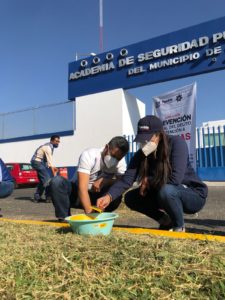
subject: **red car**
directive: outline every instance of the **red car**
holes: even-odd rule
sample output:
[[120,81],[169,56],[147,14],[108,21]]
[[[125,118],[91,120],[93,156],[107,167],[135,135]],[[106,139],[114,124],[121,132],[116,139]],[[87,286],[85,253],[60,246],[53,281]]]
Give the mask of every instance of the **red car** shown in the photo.
[[37,175],[37,171],[32,168],[31,164],[27,163],[5,163],[6,166],[10,172],[11,175],[14,179],[15,188],[16,188],[23,185],[23,186],[27,185],[32,186],[36,186],[39,181]]

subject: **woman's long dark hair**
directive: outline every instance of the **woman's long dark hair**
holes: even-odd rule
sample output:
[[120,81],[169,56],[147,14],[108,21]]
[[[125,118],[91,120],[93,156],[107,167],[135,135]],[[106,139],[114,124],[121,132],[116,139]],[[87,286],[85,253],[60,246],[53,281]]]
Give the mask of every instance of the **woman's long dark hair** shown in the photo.
[[[165,183],[166,185],[169,176],[171,172],[171,167],[169,159],[170,153],[168,138],[164,131],[155,134],[159,136],[160,139],[156,152],[151,154],[152,156],[153,154],[156,161],[156,165],[155,170],[153,177],[149,183],[149,187],[154,188],[152,189],[159,190]],[[151,169],[151,165],[148,165],[148,161],[146,157],[141,168],[141,177],[142,179],[146,176],[148,172],[146,168]]]

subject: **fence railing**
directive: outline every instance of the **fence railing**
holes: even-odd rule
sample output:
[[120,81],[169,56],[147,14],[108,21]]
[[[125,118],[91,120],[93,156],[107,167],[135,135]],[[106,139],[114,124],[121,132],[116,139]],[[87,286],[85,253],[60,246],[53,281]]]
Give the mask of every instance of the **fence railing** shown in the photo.
[[205,127],[197,128],[196,131],[197,149],[196,147],[197,166],[200,167],[206,168],[211,167],[225,167],[225,126],[216,126],[212,127]]
[[[196,128],[196,166],[201,168],[216,167],[225,167],[225,124],[224,126],[204,127]],[[135,135],[128,135],[124,137],[126,137],[128,141],[130,146],[130,150],[126,158],[128,162],[137,150],[137,146],[134,141]]]

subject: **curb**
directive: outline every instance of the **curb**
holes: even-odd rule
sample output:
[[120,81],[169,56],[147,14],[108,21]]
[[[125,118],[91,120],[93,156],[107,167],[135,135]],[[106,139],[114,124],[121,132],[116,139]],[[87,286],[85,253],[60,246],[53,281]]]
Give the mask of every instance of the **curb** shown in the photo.
[[225,187],[225,182],[223,181],[218,182],[208,181],[204,181],[205,184],[210,187]]
[[[180,232],[173,232],[161,230],[142,228],[127,228],[113,227],[114,232],[115,231],[121,231],[130,233],[135,234],[142,234],[160,236],[172,238],[189,239],[198,240],[211,241],[215,241],[225,243],[225,236],[209,235],[203,234],[199,234]],[[33,220],[18,220],[2,218],[1,217],[0,221],[8,223],[15,223],[33,225],[40,225],[56,227],[69,227],[69,224],[56,222],[37,221]]]

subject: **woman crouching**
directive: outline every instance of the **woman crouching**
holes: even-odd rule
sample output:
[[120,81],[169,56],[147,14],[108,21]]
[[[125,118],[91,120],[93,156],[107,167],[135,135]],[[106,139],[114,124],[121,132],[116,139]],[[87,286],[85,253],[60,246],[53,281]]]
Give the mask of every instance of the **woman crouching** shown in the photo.
[[185,231],[184,218],[182,213],[193,214],[201,210],[205,203],[208,191],[207,187],[196,174],[189,161],[187,143],[179,136],[169,136],[164,132],[161,120],[155,116],[149,115],[139,120],[138,125],[138,132],[134,141],[140,144],[140,148],[135,154],[130,162],[127,170],[123,177],[109,189],[108,193],[97,200],[97,206],[104,210],[113,200],[117,198],[137,181],[139,183],[138,188],[132,190],[126,193],[125,198],[126,205],[133,210],[140,212],[158,221],[160,229],[169,229],[180,232]]

